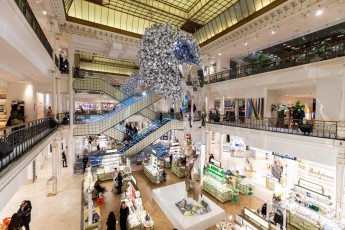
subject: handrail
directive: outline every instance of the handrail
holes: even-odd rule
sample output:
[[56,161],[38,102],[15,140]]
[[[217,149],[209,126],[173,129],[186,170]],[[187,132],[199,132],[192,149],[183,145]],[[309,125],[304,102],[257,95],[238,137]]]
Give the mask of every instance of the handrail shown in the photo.
[[23,15],[26,19],[37,36],[41,43],[48,53],[49,55],[52,59],[54,61],[53,53],[53,49],[50,44],[42,29],[35,16],[31,9],[30,5],[28,4],[27,0],[14,0]]
[[[234,69],[227,70],[207,75],[205,80],[205,84],[209,84],[213,83],[245,77],[262,73],[293,67],[302,65],[321,61],[345,56],[345,40],[338,41],[330,43],[325,45],[323,53],[314,53],[310,57],[312,49],[317,46],[312,46],[306,49],[300,49],[298,53],[294,53],[290,56],[279,60],[275,59],[269,59],[262,62],[258,61],[238,67]],[[339,47],[344,47],[341,49],[332,49],[335,45],[339,45]],[[187,81],[187,85],[192,85],[193,82]]]
[[316,120],[312,119],[308,120],[297,119],[289,118],[291,119],[279,118],[261,118],[238,116],[230,116],[224,118],[223,121],[216,121],[212,120],[207,122],[209,124],[222,125],[253,129],[275,132],[290,134],[301,135],[305,135],[315,137],[333,139],[337,139],[337,130],[339,121],[334,121]]

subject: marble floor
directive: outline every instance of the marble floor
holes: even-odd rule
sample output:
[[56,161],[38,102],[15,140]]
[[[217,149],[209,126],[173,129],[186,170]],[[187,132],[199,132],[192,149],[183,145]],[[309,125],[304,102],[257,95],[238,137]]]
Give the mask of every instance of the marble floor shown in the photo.
[[79,230],[81,225],[81,197],[82,175],[70,175],[69,172],[70,172],[69,168],[62,168],[57,180],[57,195],[48,197],[46,195],[46,183],[48,178],[52,175],[50,159],[46,159],[42,170],[37,170],[37,180],[33,183],[26,184],[20,187],[20,188],[6,205],[0,213],[0,220],[6,217],[11,217],[13,213],[17,212],[19,206],[23,200],[30,200],[32,204],[32,210],[30,228],[34,230],[46,229],[57,230],[64,230],[68,229]]

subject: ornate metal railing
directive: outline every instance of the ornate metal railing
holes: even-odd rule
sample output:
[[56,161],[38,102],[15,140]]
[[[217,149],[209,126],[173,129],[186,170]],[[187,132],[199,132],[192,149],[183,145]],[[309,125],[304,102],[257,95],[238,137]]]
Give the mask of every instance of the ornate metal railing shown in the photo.
[[27,0],[14,0],[22,13],[30,25],[33,30],[36,34],[41,43],[44,47],[50,56],[53,60],[54,62],[53,55],[53,50],[49,42],[44,33],[37,20],[28,3]]
[[[205,84],[209,84],[218,82],[240,78],[262,73],[288,68],[311,63],[335,58],[345,56],[345,40],[339,40],[341,41],[331,42],[324,47],[319,53],[310,54],[315,47],[316,46],[309,47],[306,51],[301,49],[300,53],[294,53],[290,56],[283,59],[278,60],[274,59],[267,60],[264,62],[255,62],[232,69],[208,75],[205,79]],[[187,85],[192,85],[192,81],[188,81]]]
[[56,115],[57,119],[50,117],[36,120],[12,126],[5,127],[0,129],[0,171],[13,162],[25,154],[25,152],[32,148],[36,144],[43,139],[50,133],[56,129],[59,125],[62,119],[62,115]]
[[290,119],[268,118],[239,117],[230,117],[229,119],[222,121],[217,122],[212,120],[207,123],[212,124],[230,126],[245,128],[275,132],[290,134],[298,135],[302,135],[322,138],[337,139],[337,131],[338,121],[309,120]]

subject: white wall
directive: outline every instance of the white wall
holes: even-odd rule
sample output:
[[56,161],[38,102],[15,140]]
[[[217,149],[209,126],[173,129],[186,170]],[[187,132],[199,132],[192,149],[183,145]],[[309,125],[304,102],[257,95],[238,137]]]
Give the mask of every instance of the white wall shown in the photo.
[[8,83],[7,100],[6,106],[6,110],[9,111],[7,115],[9,116],[11,109],[11,102],[15,100],[23,100],[25,103],[25,115],[27,115],[26,121],[31,121],[36,119],[36,112],[34,109],[34,105],[36,102],[36,95],[34,87],[32,84],[22,83]]
[[322,84],[318,84],[316,90],[316,97],[317,101],[316,108],[317,112],[316,113],[316,119],[319,120],[338,120],[340,119],[340,115],[341,93],[341,82],[339,81],[331,81],[327,82],[323,82]]

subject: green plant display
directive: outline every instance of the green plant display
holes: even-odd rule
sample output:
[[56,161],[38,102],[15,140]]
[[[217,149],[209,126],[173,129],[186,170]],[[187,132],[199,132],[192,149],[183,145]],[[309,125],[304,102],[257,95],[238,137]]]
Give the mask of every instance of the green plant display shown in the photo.
[[306,105],[303,105],[300,101],[296,101],[296,103],[292,106],[289,108],[290,112],[292,112],[292,115],[293,119],[300,119],[301,117],[301,112],[303,108],[304,110],[305,106]]

